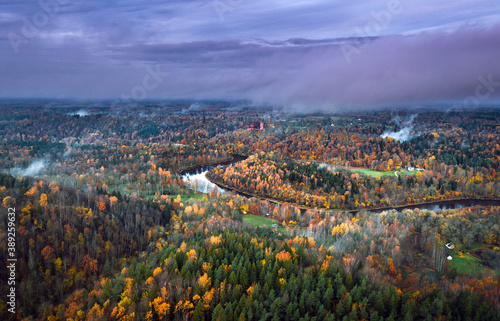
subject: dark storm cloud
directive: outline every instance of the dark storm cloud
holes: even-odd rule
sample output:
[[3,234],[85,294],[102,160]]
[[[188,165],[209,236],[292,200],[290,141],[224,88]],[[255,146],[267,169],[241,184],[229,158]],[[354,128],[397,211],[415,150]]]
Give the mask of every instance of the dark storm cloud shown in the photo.
[[[496,62],[500,49],[500,18],[495,13],[500,5],[485,1],[385,1],[366,0],[350,4],[339,1],[231,1],[149,1],[145,4],[134,1],[97,1],[44,0],[25,3],[5,0],[0,6],[0,53],[2,60],[0,67],[0,97],[41,97],[95,99],[121,97],[144,85],[144,79],[151,76],[151,70],[162,71],[157,84],[143,89],[141,98],[202,98],[249,99],[257,102],[284,105],[294,108],[341,109],[345,107],[402,106],[421,104],[455,103],[486,104],[500,101],[500,65]],[[35,32],[26,38],[26,23],[32,23],[45,12],[48,20],[39,20]],[[229,9],[221,13],[219,6],[221,2]],[[387,16],[395,2],[398,9]]]

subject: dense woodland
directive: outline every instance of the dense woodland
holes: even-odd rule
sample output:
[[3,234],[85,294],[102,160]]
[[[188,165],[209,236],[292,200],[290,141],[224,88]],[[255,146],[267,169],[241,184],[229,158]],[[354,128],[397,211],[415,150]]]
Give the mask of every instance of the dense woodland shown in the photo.
[[[0,132],[1,165],[6,173],[0,174],[0,249],[1,261],[7,261],[7,207],[16,208],[17,314],[9,314],[4,296],[0,297],[0,315],[7,320],[397,320],[500,320],[500,206],[477,207],[443,211],[409,210],[372,213],[369,208],[462,198],[499,199],[500,113],[492,110],[420,113],[413,121],[412,138],[402,142],[380,136],[386,132],[396,132],[408,124],[407,115],[385,112],[339,115],[292,115],[266,108],[239,108],[215,101],[200,108],[184,101],[169,104],[144,106],[139,117],[134,107],[8,105],[1,107]],[[236,154],[249,156],[245,160],[211,170],[209,178],[256,197],[211,191],[207,194],[198,193],[178,175],[185,169],[228,161]],[[249,216],[276,221],[274,229],[249,223]],[[266,130],[254,129],[249,125],[262,122]],[[86,117],[73,114],[83,108],[89,113]],[[0,278],[7,279],[7,269],[1,269]],[[355,216],[344,209],[361,209]],[[7,294],[7,284],[1,283],[0,291]],[[443,245],[449,241],[455,246],[451,251]]]

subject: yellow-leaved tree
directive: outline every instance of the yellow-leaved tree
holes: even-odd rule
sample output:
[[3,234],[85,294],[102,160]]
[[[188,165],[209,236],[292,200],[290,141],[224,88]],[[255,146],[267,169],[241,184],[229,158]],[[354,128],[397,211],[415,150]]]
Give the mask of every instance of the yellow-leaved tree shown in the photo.
[[44,193],[43,192],[40,196],[40,206],[44,208],[46,208],[48,206],[48,202],[47,195]]

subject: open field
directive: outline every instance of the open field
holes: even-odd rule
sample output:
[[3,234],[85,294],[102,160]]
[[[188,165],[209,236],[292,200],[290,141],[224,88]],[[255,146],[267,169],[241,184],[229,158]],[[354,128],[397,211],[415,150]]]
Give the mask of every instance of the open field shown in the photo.
[[478,250],[482,249],[486,249],[490,248],[485,244],[481,243],[473,243],[471,247],[469,248],[467,248],[467,252],[475,251]]
[[181,200],[184,202],[190,199],[194,199],[201,200],[206,196],[206,194],[200,193],[186,194],[182,194],[181,192],[180,197],[181,195]]
[[[401,175],[405,176],[414,175],[418,172],[417,170],[413,171],[409,171],[405,169],[401,170],[398,170],[396,171],[398,176]],[[420,172],[422,172],[421,170]]]
[[[180,195],[181,197],[181,202],[185,202],[189,200],[189,199],[193,199],[202,200],[204,196],[207,196],[205,194],[199,193],[189,193],[187,194],[181,193],[177,195]],[[155,195],[147,195],[142,198],[150,200],[155,199]],[[178,196],[176,195],[169,195],[170,200],[171,199],[174,199]]]
[[471,255],[464,253],[461,258],[452,254],[453,258],[453,259],[450,263],[450,267],[456,267],[459,274],[463,274],[467,272],[468,273],[480,271],[483,269],[481,262],[478,258],[476,258]]
[[479,243],[475,243],[469,248],[464,251],[460,258],[457,254],[458,252],[455,253],[451,252],[449,253],[453,256],[453,260],[450,263],[450,267],[456,267],[458,273],[462,274],[467,272],[468,273],[476,272],[480,271],[485,268],[493,271],[500,276],[500,269],[493,269],[490,267],[484,267],[481,260],[472,254],[475,254],[472,252],[479,250],[488,249],[489,247],[485,244]]
[[260,216],[252,215],[246,214],[248,215],[243,215],[243,221],[252,225],[256,227],[266,227],[271,228],[273,224],[277,224],[278,226],[278,231],[283,232],[286,230],[275,220]]
[[[360,173],[371,176],[378,177],[393,176],[395,177],[401,175],[407,176],[408,175],[412,175],[416,174],[416,171],[411,172],[407,170],[399,170],[388,172],[377,171],[368,169],[363,169],[359,168],[357,169],[349,169],[350,171]],[[398,174],[396,176],[395,172],[396,173]]]
[[394,172],[385,172],[377,171],[366,169],[350,169],[350,171],[365,174],[371,176],[377,177],[390,176],[395,176]]

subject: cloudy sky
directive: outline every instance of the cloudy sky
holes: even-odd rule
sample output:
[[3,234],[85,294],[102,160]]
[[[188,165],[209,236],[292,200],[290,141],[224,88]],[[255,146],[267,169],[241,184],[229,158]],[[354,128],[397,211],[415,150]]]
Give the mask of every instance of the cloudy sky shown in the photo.
[[378,106],[453,105],[500,105],[500,2],[492,0],[360,0],[356,1],[334,0],[205,0],[152,0],[148,1],[116,0],[57,0],[19,1],[3,0],[0,4],[0,98],[42,98],[119,99],[124,102],[159,99],[189,98],[202,99],[242,99],[297,108],[339,110],[347,108],[369,108]]

